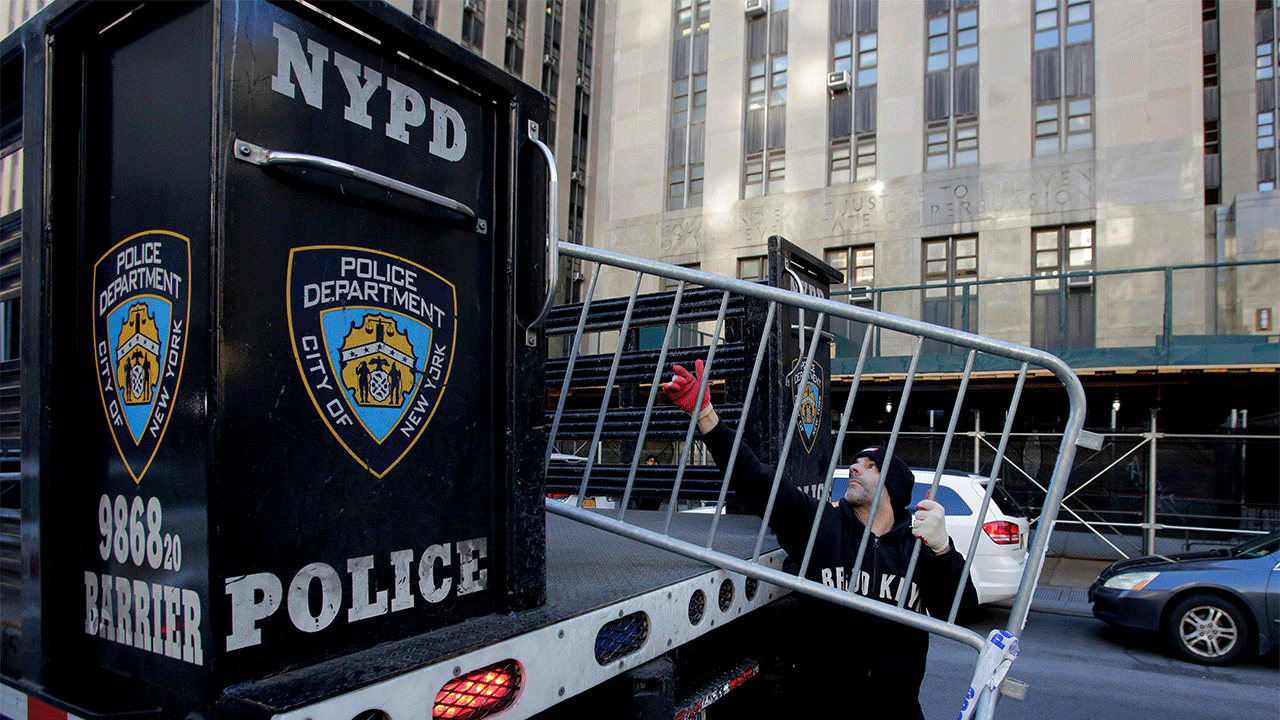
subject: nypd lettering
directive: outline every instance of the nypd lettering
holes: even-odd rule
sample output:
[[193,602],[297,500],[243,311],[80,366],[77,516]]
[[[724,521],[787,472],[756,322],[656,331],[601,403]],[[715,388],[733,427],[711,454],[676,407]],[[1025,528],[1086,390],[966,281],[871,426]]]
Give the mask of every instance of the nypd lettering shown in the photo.
[[[347,559],[343,568],[337,569],[327,563],[315,562],[298,569],[286,587],[279,576],[265,572],[227,578],[224,587],[230,603],[230,631],[225,640],[227,650],[232,651],[255,646],[263,643],[261,625],[283,608],[295,630],[307,633],[322,632],[336,621],[357,622],[416,607],[419,599],[428,604],[437,604],[450,597],[460,597],[488,589],[487,538],[481,537],[427,546],[420,554],[411,549],[395,551],[380,559],[371,555]],[[390,582],[379,588],[376,579],[375,564],[383,564],[391,572],[380,574]]]
[[426,99],[418,90],[391,77],[385,77],[385,92],[379,92],[384,86],[384,77],[380,72],[329,48],[313,39],[304,39],[291,29],[273,22],[272,32],[277,42],[277,71],[271,78],[271,90],[289,98],[295,98],[299,88],[304,102],[317,109],[323,109],[324,97],[325,66],[331,59],[347,91],[348,101],[343,110],[343,119],[366,129],[374,129],[374,119],[369,110],[371,102],[377,102],[386,112],[379,116],[379,123],[386,136],[408,145],[419,135],[409,130],[423,126],[430,112],[431,132],[427,148],[430,154],[451,162],[460,161],[466,153],[468,136],[464,119],[455,108],[435,98]]
[[93,313],[94,351],[104,412],[118,451],[135,483],[141,482],[161,442],[178,390],[185,353],[184,339],[189,313],[190,242],[185,236],[157,229],[133,235],[117,244],[96,262],[93,277]]
[[449,378],[456,332],[456,286],[427,268],[390,254],[353,247],[319,246],[291,250],[288,283],[288,310],[291,336],[300,373],[316,408],[336,438],[356,460],[378,478],[384,476],[408,452],[431,420]]

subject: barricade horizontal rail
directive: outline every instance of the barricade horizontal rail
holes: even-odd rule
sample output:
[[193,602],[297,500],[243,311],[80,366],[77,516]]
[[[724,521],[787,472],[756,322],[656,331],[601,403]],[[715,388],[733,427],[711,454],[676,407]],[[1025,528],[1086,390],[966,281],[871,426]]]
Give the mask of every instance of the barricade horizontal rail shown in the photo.
[[[660,383],[671,376],[672,363],[692,368],[695,358],[706,361],[706,377],[723,389],[715,368],[733,366],[750,376],[739,408],[725,408],[720,418],[734,427],[747,416],[759,383],[770,330],[782,308],[794,308],[800,320],[787,329],[800,338],[802,378],[808,378],[820,340],[832,318],[864,323],[867,330],[819,497],[827,499],[862,375],[873,328],[901,333],[914,348],[881,467],[887,468],[895,452],[924,340],[937,341],[968,351],[965,367],[933,479],[932,496],[936,496],[976,357],[986,354],[1021,364],[978,518],[986,517],[1029,368],[1049,370],[1061,383],[1070,407],[1039,520],[1041,528],[1052,528],[1065,491],[1077,443],[1095,441],[1084,431],[1085,395],[1079,379],[1061,359],[1046,352],[798,292],[572,244],[559,243],[559,255],[592,264],[585,298],[578,306],[555,308],[548,317],[547,334],[573,337],[567,357],[548,362],[550,432],[545,453],[549,482],[564,483],[578,480],[577,503],[589,495],[621,496],[615,517],[548,499],[548,511],[745,575],[959,641],[984,652],[978,669],[990,663],[988,639],[954,623],[964,584],[957,589],[949,618],[933,618],[905,607],[920,550],[918,539],[895,605],[857,595],[852,591],[829,586],[804,578],[818,528],[817,514],[798,576],[783,573],[757,563],[779,487],[787,472],[787,451],[793,441],[802,400],[796,392],[768,503],[764,510],[754,557],[745,559],[714,551],[715,529],[729,495],[732,470],[744,432],[737,433],[725,475],[690,463],[697,419],[660,402]],[[703,548],[627,522],[626,515],[633,492],[649,493],[667,491],[667,525],[682,500],[717,500]],[[1035,532],[1005,633],[1016,636],[1024,627],[1049,541],[1049,532]],[[675,471],[640,466],[647,436],[655,430],[670,438],[678,427],[683,436]],[[757,341],[744,340],[737,318],[747,301],[768,307],[763,336]],[[978,717],[990,717],[999,694],[997,680],[985,669],[974,676]],[[605,437],[628,439],[635,451],[611,464],[598,464],[596,449]],[[564,438],[587,443],[591,451],[580,463],[551,462],[553,451]],[[954,538],[968,574],[984,523],[978,521],[970,538]],[[692,322],[709,345],[674,348],[679,324],[687,329]],[[650,341],[665,326],[659,350],[637,348],[638,328],[650,328]],[[644,278],[657,278],[674,293],[640,295],[639,289]],[[594,298],[605,273],[604,288],[631,288],[629,297]],[[871,534],[868,524],[852,568],[860,568]],[[583,356],[584,337],[594,333],[595,356]],[[885,476],[883,472],[869,512],[874,518]],[[567,408],[568,396],[595,406]],[[803,289],[798,276],[792,287]]]

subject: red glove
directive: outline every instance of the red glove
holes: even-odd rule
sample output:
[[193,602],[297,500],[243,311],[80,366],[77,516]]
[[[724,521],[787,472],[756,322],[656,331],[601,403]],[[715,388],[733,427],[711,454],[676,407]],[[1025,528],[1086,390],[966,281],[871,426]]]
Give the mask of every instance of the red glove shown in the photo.
[[[703,377],[704,362],[700,359],[695,362],[696,375],[690,373],[680,365],[673,365],[675,376],[672,381],[662,386],[663,392],[672,403],[690,415],[695,414],[696,394]],[[711,406],[709,382],[703,396],[701,404],[697,410],[706,410]]]

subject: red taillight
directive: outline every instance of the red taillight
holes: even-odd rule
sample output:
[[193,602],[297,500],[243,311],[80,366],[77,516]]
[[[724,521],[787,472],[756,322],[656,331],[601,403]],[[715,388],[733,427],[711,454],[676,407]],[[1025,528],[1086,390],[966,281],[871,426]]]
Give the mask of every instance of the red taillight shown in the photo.
[[1014,523],[1006,521],[994,521],[983,524],[984,531],[993,542],[1000,545],[1020,544],[1020,533],[1018,525]]
[[476,720],[496,714],[510,706],[516,699],[522,682],[522,669],[516,661],[510,659],[475,671],[446,683],[437,694],[432,717],[460,720]]

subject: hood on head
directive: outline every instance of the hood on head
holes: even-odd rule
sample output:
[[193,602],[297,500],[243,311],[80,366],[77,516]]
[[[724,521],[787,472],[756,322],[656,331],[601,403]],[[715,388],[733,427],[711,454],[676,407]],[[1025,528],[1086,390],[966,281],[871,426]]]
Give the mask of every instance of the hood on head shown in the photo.
[[914,475],[905,462],[895,454],[891,459],[887,469],[884,462],[885,449],[883,446],[874,446],[863,449],[854,455],[853,462],[862,456],[873,460],[883,476],[887,472],[885,483],[893,509],[895,523],[909,515],[907,507],[910,501],[914,487]]

